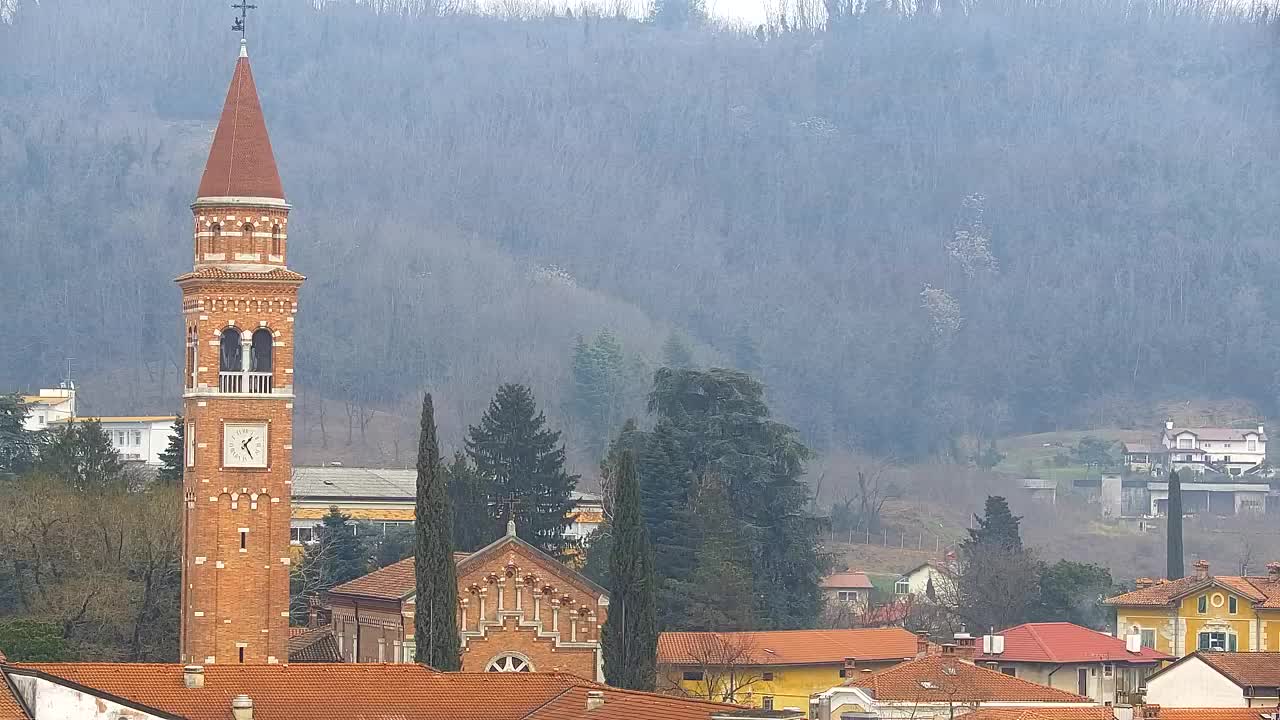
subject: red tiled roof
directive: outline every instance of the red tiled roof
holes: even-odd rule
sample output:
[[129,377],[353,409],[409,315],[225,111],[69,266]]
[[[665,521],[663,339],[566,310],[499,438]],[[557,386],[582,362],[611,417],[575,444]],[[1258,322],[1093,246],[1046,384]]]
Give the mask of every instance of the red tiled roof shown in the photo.
[[305,280],[305,276],[297,272],[282,268],[276,268],[263,272],[241,271],[231,271],[215,266],[207,266],[181,275],[175,279],[175,283],[195,279],[239,279],[269,281],[293,281],[300,282]]
[[1004,651],[998,655],[979,654],[977,661],[1004,661],[1050,663],[1077,663],[1106,662],[1154,663],[1174,659],[1170,656],[1145,647],[1138,653],[1127,652],[1125,640],[1067,622],[1025,623],[1003,631]]
[[821,583],[822,587],[830,589],[872,589],[874,586],[864,572],[845,572],[843,573],[835,573],[823,579]]
[[658,640],[658,663],[674,665],[704,664],[727,660],[732,655],[735,662],[762,665],[787,665],[843,663],[845,658],[874,662],[915,658],[918,638],[904,628],[876,628],[872,629],[769,631],[716,633],[708,632],[662,632]]
[[231,698],[244,693],[254,700],[254,720],[404,720],[565,720],[586,718],[586,691],[603,691],[606,706],[589,714],[591,720],[630,720],[637,717],[658,720],[707,720],[712,713],[735,707],[681,698],[617,690],[562,673],[441,673],[414,664],[205,665],[203,689],[186,689],[181,664],[42,663],[11,666],[7,670],[44,673],[138,705],[192,720],[228,720]]
[[248,58],[242,54],[237,62],[196,197],[258,197],[284,200],[284,195]]
[[1280,652],[1213,652],[1197,651],[1194,655],[1237,685],[1261,687],[1280,687]]
[[17,700],[13,694],[11,689],[2,676],[0,676],[0,720],[28,720],[28,716],[22,706]]
[[415,561],[414,557],[410,557],[343,584],[331,588],[328,592],[334,594],[355,595],[369,598],[391,600],[401,600],[413,594],[416,590]]
[[1158,716],[1160,720],[1271,720],[1271,713],[1277,712],[1275,708],[1256,707],[1252,708],[1177,708],[1161,707]]
[[1092,703],[1090,699],[976,666],[955,657],[935,655],[909,661],[869,675],[850,680],[844,685],[868,689],[873,692],[876,699],[882,702],[1023,702]]
[[963,715],[964,720],[1115,720],[1115,715],[1110,707],[1057,707],[1029,709],[1023,708],[984,708],[980,707]]
[[1158,580],[1151,586],[1108,598],[1105,604],[1123,606],[1166,606],[1196,591],[1217,585],[1233,591],[1264,608],[1280,608],[1280,584],[1267,576],[1213,576],[1206,580],[1191,576],[1172,581]]

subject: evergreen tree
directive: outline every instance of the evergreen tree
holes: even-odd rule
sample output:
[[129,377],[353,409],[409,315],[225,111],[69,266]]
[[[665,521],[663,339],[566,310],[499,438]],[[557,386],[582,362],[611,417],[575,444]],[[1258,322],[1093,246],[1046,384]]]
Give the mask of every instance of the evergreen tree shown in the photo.
[[978,526],[968,531],[970,537],[964,541],[962,547],[971,548],[978,546],[997,546],[1020,551],[1022,547],[1019,524],[1021,518],[1012,514],[1005,497],[1000,496],[987,496],[983,517],[973,516]]
[[690,574],[688,547],[700,547],[699,528],[688,511],[692,479],[714,477],[725,487],[729,517],[750,551],[747,576],[752,581],[754,627],[789,628],[812,627],[822,606],[818,582],[829,566],[829,558],[819,551],[816,526],[807,515],[808,491],[800,481],[810,451],[797,439],[795,429],[771,419],[762,384],[741,372],[722,369],[699,370],[664,368],[656,372],[648,409],[659,417],[640,467],[646,515],[658,560],[662,598],[660,619],[663,629],[676,629],[686,614],[680,606],[682,596],[674,592]]
[[626,365],[621,344],[610,330],[603,330],[589,345],[580,335],[575,346],[572,368],[573,390],[571,407],[584,426],[583,439],[591,455],[598,457],[603,451],[609,428],[614,427],[620,418],[625,383]]
[[612,519],[616,512],[616,497],[623,456],[630,455],[632,467],[635,468],[635,459],[643,450],[648,436],[639,430],[635,419],[628,419],[617,437],[612,440],[605,457],[600,463],[601,481],[605,513],[604,522],[592,532],[586,543],[586,559],[581,571],[596,583],[606,587],[610,585],[610,559],[612,554],[613,540]]
[[1183,509],[1180,479],[1176,471],[1171,471],[1168,478],[1167,527],[1167,579],[1172,580],[1183,578],[1185,571],[1183,540]]
[[351,517],[341,512],[337,506],[332,506],[315,528],[315,542],[308,546],[305,552],[303,562],[316,577],[313,588],[317,590],[325,590],[364,575],[369,571],[369,554],[366,539],[358,533],[358,527],[349,521]]
[[488,501],[495,518],[500,519],[513,510],[519,535],[532,545],[553,555],[563,555],[571,543],[564,535],[573,505],[572,493],[576,486],[577,477],[564,471],[565,451],[560,442],[560,433],[546,428],[545,416],[538,411],[531,390],[520,384],[505,384],[500,387],[478,425],[470,428],[465,442],[467,452],[478,472],[492,484]]
[[672,582],[682,612],[681,627],[690,630],[726,632],[770,627],[769,618],[759,616],[753,597],[752,549],[740,523],[736,519],[727,486],[721,478],[713,474],[703,479],[696,493],[694,504],[697,527],[698,546],[694,554],[694,561],[688,580]]
[[30,409],[19,394],[0,395],[0,477],[24,473],[32,468],[36,461],[42,433],[26,431],[24,424]]
[[109,436],[96,420],[68,423],[62,428],[52,433],[49,444],[41,453],[40,466],[42,470],[52,476],[60,479],[76,490],[100,492],[110,490],[123,489],[127,481],[124,462],[112,445]]
[[461,669],[460,640],[456,614],[457,600],[456,564],[453,557],[452,524],[445,474],[441,466],[432,399],[429,393],[423,397],[417,465],[417,493],[415,509],[415,566],[416,588],[415,631],[416,661],[444,671],[455,671]]
[[447,487],[449,495],[454,549],[461,552],[472,552],[496,540],[501,534],[500,523],[494,519],[490,501],[492,491],[491,482],[472,467],[464,453],[455,452],[452,462],[445,469],[448,479]]
[[654,559],[641,512],[639,485],[632,452],[624,449],[617,461],[617,481],[614,500],[613,539],[610,555],[610,609],[602,634],[604,672],[607,682],[614,687],[651,691],[655,690],[657,628],[656,623]]
[[185,424],[183,419],[180,415],[173,424],[173,432],[165,449],[160,455],[161,466],[157,473],[157,479],[161,482],[172,484],[181,484],[183,480],[185,440]]

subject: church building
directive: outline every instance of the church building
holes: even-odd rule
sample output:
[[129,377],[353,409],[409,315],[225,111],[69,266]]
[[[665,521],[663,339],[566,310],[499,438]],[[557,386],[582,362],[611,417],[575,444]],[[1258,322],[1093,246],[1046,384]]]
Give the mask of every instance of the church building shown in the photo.
[[244,40],[193,205],[193,269],[175,279],[181,290],[186,349],[184,395],[185,447],[180,661],[202,665],[285,662],[289,638],[290,508],[292,445],[294,326],[299,288],[305,278],[287,265],[289,211],[270,143]]
[[[567,672],[588,680],[604,681],[600,634],[609,606],[608,592],[576,571],[517,537],[514,524],[509,522],[506,535],[472,554],[455,554],[459,592],[458,620],[462,644],[462,671],[467,672]],[[411,557],[334,588],[326,594],[334,631],[342,658],[348,662],[412,662],[414,658],[415,560]]]

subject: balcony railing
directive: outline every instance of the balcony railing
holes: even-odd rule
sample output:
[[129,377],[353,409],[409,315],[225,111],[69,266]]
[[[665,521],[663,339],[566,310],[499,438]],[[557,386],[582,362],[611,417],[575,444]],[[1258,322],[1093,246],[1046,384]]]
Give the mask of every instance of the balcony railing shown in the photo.
[[220,372],[219,392],[227,393],[271,394],[272,390],[272,372]]

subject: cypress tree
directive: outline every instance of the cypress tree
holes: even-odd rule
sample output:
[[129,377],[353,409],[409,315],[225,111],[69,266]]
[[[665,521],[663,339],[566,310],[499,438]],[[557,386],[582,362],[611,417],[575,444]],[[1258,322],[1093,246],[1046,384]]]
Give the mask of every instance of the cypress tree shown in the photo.
[[577,476],[564,472],[565,449],[560,443],[560,433],[546,428],[545,416],[538,411],[531,390],[520,384],[501,385],[478,425],[470,428],[465,442],[467,453],[478,471],[491,485],[489,505],[496,519],[503,519],[509,508],[513,509],[519,537],[551,555],[563,555],[571,543],[564,537],[573,505],[572,493],[576,486]]
[[1183,524],[1183,512],[1180,479],[1176,471],[1171,471],[1168,478],[1167,529],[1167,580],[1181,579],[1184,575]]
[[973,516],[979,527],[968,530],[970,536],[962,545],[967,549],[983,546],[997,546],[1016,551],[1022,550],[1022,541],[1020,535],[1020,517],[1013,515],[1005,498],[1001,496],[987,496],[983,517]]
[[423,401],[417,464],[417,491],[415,511],[415,565],[416,587],[415,640],[417,662],[445,671],[455,671],[461,669],[460,638],[457,621],[457,591],[456,568],[453,557],[452,526],[445,476],[440,461],[432,399],[428,392]]
[[655,687],[657,634],[654,559],[641,513],[639,484],[631,451],[625,450],[618,460],[613,523],[613,541],[610,556],[610,611],[603,629],[603,658],[606,681],[612,686],[627,689],[653,691]]
[[157,473],[157,478],[160,482],[177,485],[182,483],[185,439],[185,423],[180,415],[173,424],[173,433],[165,450],[160,454],[161,466]]

